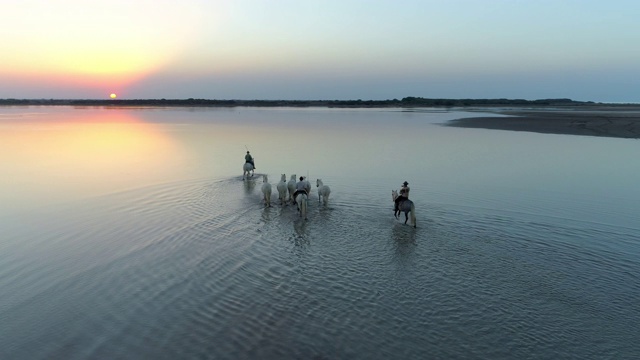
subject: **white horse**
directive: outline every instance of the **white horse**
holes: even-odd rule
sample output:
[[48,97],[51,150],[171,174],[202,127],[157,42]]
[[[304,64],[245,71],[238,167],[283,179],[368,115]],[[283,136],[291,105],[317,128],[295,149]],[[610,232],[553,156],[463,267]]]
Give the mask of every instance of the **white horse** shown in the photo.
[[296,201],[298,208],[299,213],[300,211],[300,217],[304,218],[304,220],[307,220],[307,201],[308,197],[305,193],[301,193],[296,196]]
[[270,207],[271,207],[271,197],[272,189],[271,185],[268,181],[268,179],[267,175],[263,175],[263,183],[262,187],[263,197],[265,204],[265,206]]
[[289,199],[293,205],[295,203],[295,199],[293,197],[294,192],[295,194],[296,188],[296,176],[297,175],[293,174],[287,184],[288,191],[289,195]]
[[281,178],[277,185],[277,189],[279,196],[279,198],[281,205],[284,205],[286,201],[288,188],[287,189],[286,176],[285,174],[281,174]]
[[243,180],[245,180],[245,176],[247,179],[250,175],[252,177],[254,174],[254,168],[252,164],[247,162],[243,165]]
[[[411,221],[415,229],[416,225],[415,207],[413,202],[409,199],[405,199],[400,201],[398,205],[398,210],[393,213],[397,220],[399,214],[404,211],[405,215],[405,223],[406,225],[409,218],[409,213],[410,213]],[[395,203],[396,198],[398,197],[398,193],[396,190],[392,190],[392,199]]]
[[327,205],[330,193],[331,193],[330,187],[326,185],[324,185],[321,179],[317,179],[317,183],[316,185],[318,189],[318,199],[320,204],[321,198],[322,198],[324,202],[325,205]]

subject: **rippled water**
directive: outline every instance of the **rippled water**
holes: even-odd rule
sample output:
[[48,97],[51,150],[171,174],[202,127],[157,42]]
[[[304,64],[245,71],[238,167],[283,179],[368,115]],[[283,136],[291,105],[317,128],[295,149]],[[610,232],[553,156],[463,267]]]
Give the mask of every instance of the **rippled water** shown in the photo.
[[[456,112],[304,109],[248,109],[222,110],[147,109],[132,110],[11,108],[0,122],[4,162],[13,176],[3,184],[0,249],[0,358],[40,359],[129,358],[301,359],[522,358],[634,358],[640,351],[636,338],[640,289],[639,165],[633,162],[637,141],[451,128],[437,125],[445,119],[468,115]],[[282,173],[321,178],[333,189],[328,205],[318,204],[315,186],[309,203],[309,221],[300,220],[294,206],[263,207],[260,175],[243,182],[240,167],[245,145],[255,154],[259,174],[267,174],[274,186]],[[416,230],[393,218],[390,191],[409,180],[418,222]]]

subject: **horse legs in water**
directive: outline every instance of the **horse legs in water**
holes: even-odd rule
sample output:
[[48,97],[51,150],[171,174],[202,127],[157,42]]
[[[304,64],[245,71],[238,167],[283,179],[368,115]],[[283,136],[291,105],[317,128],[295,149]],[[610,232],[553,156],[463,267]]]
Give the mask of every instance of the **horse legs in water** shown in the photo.
[[[400,201],[398,207],[395,211],[394,214],[395,218],[399,220],[399,216],[401,215],[402,211],[400,207],[401,207],[402,201]],[[406,212],[405,215],[407,214]]]
[[410,216],[411,219],[411,224],[412,222],[414,228],[417,227],[416,220],[414,203],[410,200],[405,200],[400,202],[399,206],[400,212],[404,212],[405,214],[405,222],[403,223],[407,224]]
[[[403,201],[400,201],[397,209],[395,210],[394,215],[396,219],[400,220],[399,217],[403,211],[401,209],[401,205],[403,205]],[[407,217],[408,212],[405,212],[405,217]],[[405,222],[406,224],[406,220],[407,220],[406,218]]]

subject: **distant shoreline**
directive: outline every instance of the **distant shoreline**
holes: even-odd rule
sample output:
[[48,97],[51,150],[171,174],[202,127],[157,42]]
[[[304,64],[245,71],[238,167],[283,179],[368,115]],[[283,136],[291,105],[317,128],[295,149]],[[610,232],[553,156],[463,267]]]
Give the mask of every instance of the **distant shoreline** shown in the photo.
[[585,102],[568,99],[542,99],[538,100],[506,99],[437,99],[414,97],[406,97],[402,99],[384,100],[254,100],[240,100],[200,99],[191,98],[187,99],[57,99],[0,99],[0,106],[34,106],[38,105],[49,106],[114,106],[118,107],[135,106],[221,107],[489,107],[514,106],[519,107],[523,106],[544,107],[554,106],[565,107],[569,106],[590,107],[608,106],[617,107],[640,106],[640,104],[606,104],[589,101]]
[[574,101],[569,99],[516,100],[506,99],[433,99],[408,97],[403,99],[385,100],[229,100],[189,99],[141,99],[127,100],[115,99],[111,100],[27,99],[0,99],[0,106],[63,106],[86,107],[262,107],[316,107],[339,108],[445,108],[466,111],[478,111],[489,112],[507,116],[465,118],[450,121],[445,125],[455,127],[478,128],[545,133],[640,139],[640,104],[617,104]]

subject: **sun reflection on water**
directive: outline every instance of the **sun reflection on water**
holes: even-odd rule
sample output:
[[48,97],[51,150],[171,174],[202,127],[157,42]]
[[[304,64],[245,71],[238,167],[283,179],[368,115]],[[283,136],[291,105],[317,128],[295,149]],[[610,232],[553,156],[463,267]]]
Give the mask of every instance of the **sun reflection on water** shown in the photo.
[[162,179],[171,180],[177,172],[185,151],[178,142],[171,138],[161,125],[142,121],[129,112],[105,110],[79,113],[75,115],[69,113],[30,117],[22,121],[3,121],[0,125],[0,160],[7,175],[2,177],[0,195],[3,203],[11,205],[13,199],[23,203],[26,197],[37,203],[51,201],[66,201],[76,197],[93,196],[142,185]]

